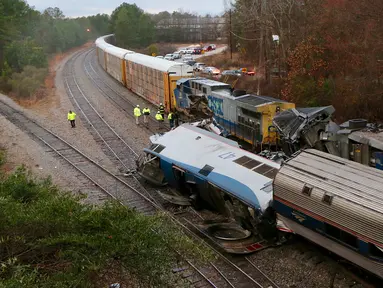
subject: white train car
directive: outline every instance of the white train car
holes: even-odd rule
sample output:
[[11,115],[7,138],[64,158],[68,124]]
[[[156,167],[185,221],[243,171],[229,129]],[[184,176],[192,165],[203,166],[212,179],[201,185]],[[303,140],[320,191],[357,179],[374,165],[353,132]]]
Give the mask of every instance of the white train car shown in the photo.
[[113,46],[109,47],[107,47],[105,51],[106,57],[106,70],[108,74],[109,74],[118,81],[125,86],[126,86],[126,76],[125,74],[126,70],[125,65],[126,63],[124,59],[127,54],[131,54],[135,53],[135,52],[117,47]]
[[106,50],[107,48],[114,47],[114,46],[108,43],[107,43],[106,39],[109,39],[114,34],[109,34],[111,35],[108,35],[97,38],[95,42],[96,48],[97,57],[100,64],[106,72],[107,67],[106,64],[107,63],[106,58],[107,57]]
[[277,174],[273,183],[274,199],[273,206],[283,222],[296,233],[373,273],[383,279],[383,171],[313,149],[304,151],[285,163]]

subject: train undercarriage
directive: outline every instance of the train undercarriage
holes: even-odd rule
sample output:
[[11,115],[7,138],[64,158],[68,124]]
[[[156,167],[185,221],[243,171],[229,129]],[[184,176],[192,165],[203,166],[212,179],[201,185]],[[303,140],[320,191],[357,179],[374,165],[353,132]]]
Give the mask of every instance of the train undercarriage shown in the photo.
[[173,165],[172,169],[173,179],[166,180],[165,174],[161,168],[161,161],[157,156],[147,153],[142,155],[137,161],[137,173],[144,179],[152,185],[159,187],[166,187],[168,188],[157,192],[165,201],[174,205],[185,207],[191,206],[197,211],[209,211],[215,215],[214,220],[207,220],[195,226],[206,236],[225,251],[234,254],[245,254],[260,250],[273,245],[279,245],[284,240],[277,228],[277,224],[282,225],[277,219],[273,209],[270,207],[261,215],[260,211],[254,209],[227,193],[223,191],[218,187],[207,182],[202,181],[186,171]]

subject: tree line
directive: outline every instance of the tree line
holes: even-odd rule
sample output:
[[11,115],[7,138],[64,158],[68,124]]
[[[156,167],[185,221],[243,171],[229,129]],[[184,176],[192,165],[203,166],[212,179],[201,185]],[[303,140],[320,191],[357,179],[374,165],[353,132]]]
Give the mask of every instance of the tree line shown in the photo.
[[135,4],[131,4],[123,3],[113,11],[111,15],[109,28],[110,32],[115,33],[118,46],[132,49],[146,47],[155,42],[169,43],[194,42],[213,40],[223,36],[224,24],[219,16],[213,17],[210,15],[201,16],[196,14],[182,11],[176,11],[172,13],[165,11],[154,14],[150,14],[146,13]]
[[[227,25],[226,30],[231,36],[231,47],[242,55],[264,76],[267,85],[273,81],[273,74],[281,78],[280,96],[301,106],[335,105],[339,119],[363,117],[373,120],[383,120],[380,107],[383,100],[383,26],[381,20],[383,13],[383,2],[379,0],[274,0],[238,0],[231,7],[232,26]],[[229,19],[229,11],[225,16]]]
[[30,95],[36,91],[41,85],[47,73],[48,59],[50,54],[63,52],[71,48],[79,46],[85,43],[96,36],[108,33],[109,15],[99,15],[88,17],[84,17],[73,19],[66,18],[62,11],[58,8],[47,8],[44,12],[39,12],[22,0],[2,0],[0,4],[0,89],[4,92],[14,91],[19,96],[25,97]]

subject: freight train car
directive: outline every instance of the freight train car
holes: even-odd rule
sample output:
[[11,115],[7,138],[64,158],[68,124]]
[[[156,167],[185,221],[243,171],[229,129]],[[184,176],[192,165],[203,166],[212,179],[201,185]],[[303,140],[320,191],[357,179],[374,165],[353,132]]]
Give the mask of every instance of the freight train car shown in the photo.
[[176,81],[182,77],[193,77],[193,70],[191,66],[185,64],[136,53],[132,54],[126,54],[125,56],[126,72],[126,87],[150,102],[156,105],[163,103],[168,111],[169,111],[175,108],[175,103],[174,90],[176,87]]
[[300,153],[285,163],[276,175],[273,186],[274,200],[273,206],[283,222],[296,233],[323,247],[357,265],[383,278],[383,171],[369,167],[326,153],[314,149],[310,149]]
[[176,81],[181,78],[190,77],[194,74],[192,67],[183,63],[179,63],[141,54],[114,46],[108,43],[112,41],[114,34],[101,37],[96,40],[96,47],[98,61],[104,70],[123,85],[132,91],[155,105],[164,104],[167,111],[173,110],[175,103],[174,90],[176,86]]
[[107,48],[114,47],[114,46],[108,43],[107,43],[105,39],[109,39],[112,35],[107,35],[96,39],[95,43],[96,47],[96,51],[99,64],[100,64],[105,71],[106,71],[106,62],[107,64],[106,56],[107,58],[106,50]]

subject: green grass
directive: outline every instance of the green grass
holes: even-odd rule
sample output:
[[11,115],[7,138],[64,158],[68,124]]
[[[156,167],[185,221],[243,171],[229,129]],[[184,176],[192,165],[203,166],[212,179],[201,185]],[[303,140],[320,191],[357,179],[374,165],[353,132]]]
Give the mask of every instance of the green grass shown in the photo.
[[[110,278],[115,271],[128,275],[144,287],[169,287],[175,280],[171,271],[178,257],[174,249],[187,256],[195,258],[203,262],[212,256],[202,247],[196,247],[191,240],[182,234],[177,226],[173,225],[165,215],[147,217],[113,202],[108,202],[100,208],[80,203],[79,199],[68,193],[63,193],[47,179],[37,179],[23,167],[10,175],[1,175],[0,204],[0,287],[104,287],[102,275],[106,275]],[[124,281],[111,277],[111,283]]]

